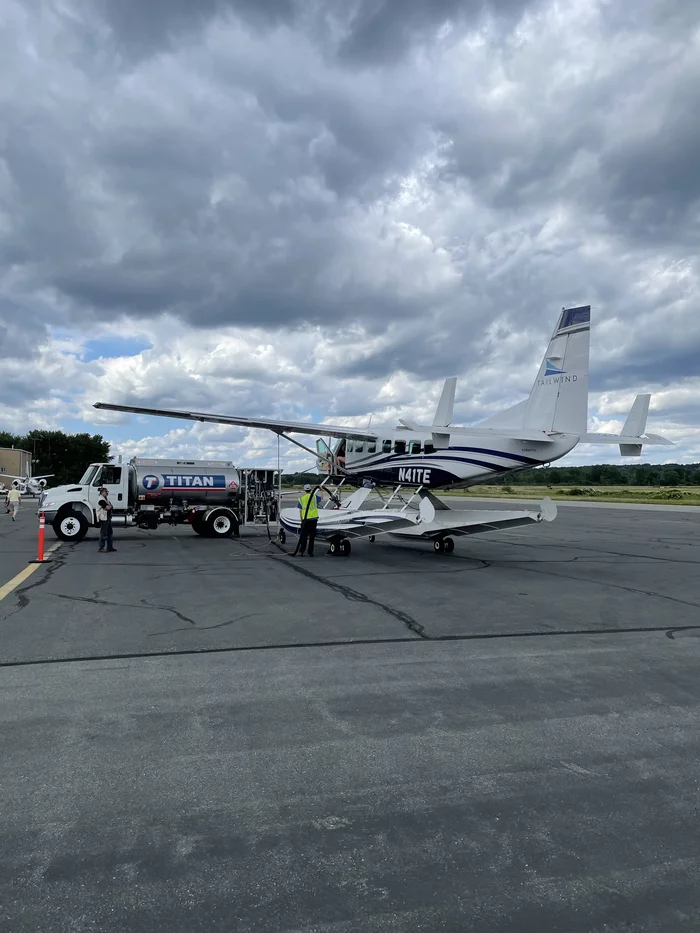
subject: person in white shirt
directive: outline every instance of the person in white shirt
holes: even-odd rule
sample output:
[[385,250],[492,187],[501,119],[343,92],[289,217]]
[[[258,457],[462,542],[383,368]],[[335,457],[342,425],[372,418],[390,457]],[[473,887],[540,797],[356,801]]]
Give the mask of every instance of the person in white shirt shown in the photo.
[[18,489],[14,488],[10,488],[6,497],[6,510],[12,515],[12,520],[15,521],[18,510],[21,503],[21,495]]

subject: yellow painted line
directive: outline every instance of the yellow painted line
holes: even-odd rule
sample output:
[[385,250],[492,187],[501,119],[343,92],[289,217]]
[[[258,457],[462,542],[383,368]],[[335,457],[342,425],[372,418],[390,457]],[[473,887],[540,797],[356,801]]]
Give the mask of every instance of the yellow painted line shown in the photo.
[[[22,570],[13,578],[8,582],[0,587],[0,602],[11,593],[43,564],[35,563],[37,564],[30,564]],[[45,556],[47,556],[56,550],[60,546],[62,542],[58,542],[45,552]]]

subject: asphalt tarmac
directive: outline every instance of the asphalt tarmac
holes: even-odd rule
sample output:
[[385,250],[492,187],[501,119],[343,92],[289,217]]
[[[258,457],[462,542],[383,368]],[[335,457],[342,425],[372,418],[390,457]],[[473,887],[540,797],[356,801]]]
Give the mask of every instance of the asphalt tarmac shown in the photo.
[[[555,523],[457,540],[455,554],[439,556],[416,541],[355,543],[351,558],[329,558],[320,542],[314,560],[286,557],[259,528],[244,530],[241,540],[209,541],[184,529],[116,530],[114,554],[98,554],[95,532],[79,545],[62,545],[45,565],[0,600],[0,837],[0,927],[5,931],[438,931],[671,933],[700,930],[700,782],[700,580],[700,513],[563,507]],[[24,509],[17,523],[0,522],[0,590],[35,553],[36,516]]]

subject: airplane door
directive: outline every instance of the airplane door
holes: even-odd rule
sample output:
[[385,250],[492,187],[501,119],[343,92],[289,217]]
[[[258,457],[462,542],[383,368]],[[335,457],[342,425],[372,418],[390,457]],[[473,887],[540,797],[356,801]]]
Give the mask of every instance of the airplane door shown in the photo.
[[[97,500],[97,495],[96,491],[103,486],[108,490],[110,501],[115,509],[124,509],[127,505],[124,487],[122,482],[123,470],[123,466],[119,465],[115,465],[105,464],[95,478],[92,484],[92,486],[95,491],[95,503]],[[93,498],[92,494],[90,498],[92,503]]]
[[330,474],[332,470],[333,455],[327,444],[322,438],[316,439],[317,461],[318,468],[320,472],[325,472]]

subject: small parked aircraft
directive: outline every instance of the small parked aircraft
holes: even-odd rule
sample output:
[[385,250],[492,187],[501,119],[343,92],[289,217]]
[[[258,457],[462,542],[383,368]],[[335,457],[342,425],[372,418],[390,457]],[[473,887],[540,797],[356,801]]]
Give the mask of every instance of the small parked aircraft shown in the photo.
[[2,474],[3,480],[12,480],[11,486],[19,491],[21,495],[27,495],[40,496],[47,484],[47,479],[53,476],[53,474],[49,474],[37,477],[31,477],[28,472],[25,476],[13,476],[9,474]]

